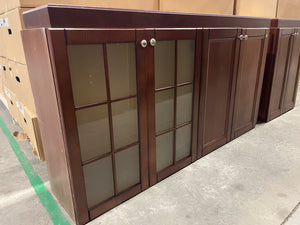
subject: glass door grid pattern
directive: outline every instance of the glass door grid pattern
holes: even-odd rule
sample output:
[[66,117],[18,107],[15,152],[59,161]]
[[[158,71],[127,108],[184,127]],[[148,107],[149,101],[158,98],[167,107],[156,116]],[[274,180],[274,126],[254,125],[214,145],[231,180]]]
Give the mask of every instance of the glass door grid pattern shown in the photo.
[[[73,45],[68,46],[69,61],[70,67],[72,84],[78,128],[83,167],[86,186],[88,204],[89,208],[93,207],[106,200],[140,183],[139,161],[139,140],[138,121],[136,73],[135,43],[122,43],[86,45]],[[107,120],[101,124],[108,129],[108,135],[103,132],[104,138],[99,135],[100,142],[106,142],[107,151],[100,150],[95,154],[86,156],[83,149],[93,143],[84,144],[87,130],[80,130],[80,123],[98,114],[103,116],[102,121]],[[94,82],[100,84],[95,88],[104,95],[94,99],[94,102],[86,102],[76,99],[76,92],[82,92],[78,95],[90,95],[84,92],[92,92]],[[90,80],[88,86],[91,85],[89,90],[84,90],[76,84],[80,79],[76,78],[76,73],[80,76]],[[131,176],[125,171],[127,166],[131,170],[135,170],[135,178],[130,178],[125,175]],[[80,74],[80,67],[86,62],[87,71],[86,74]],[[100,174],[102,169],[106,174],[100,175],[96,185],[88,183],[99,177],[96,171]],[[123,94],[119,82],[124,87],[129,79],[129,88]],[[90,72],[88,68],[98,64],[102,65]],[[108,176],[112,175],[113,185],[104,184],[110,180]],[[133,128],[128,127],[128,132],[124,132],[126,125],[132,126]],[[94,77],[104,75],[102,81]],[[81,115],[90,110],[90,115]],[[102,185],[102,187],[101,191],[94,190]],[[90,62],[84,61],[83,57],[87,58]],[[128,184],[127,178],[133,182]],[[99,87],[104,82],[105,86]],[[131,111],[125,113],[126,109]],[[114,190],[103,190],[105,188]],[[129,157],[134,158],[133,162]],[[112,166],[112,173],[109,171]],[[91,54],[87,55],[82,56],[82,54]],[[102,72],[98,73],[102,68]],[[126,135],[130,135],[129,139]],[[97,139],[93,141],[97,142]],[[126,166],[126,160],[128,161]],[[88,131],[93,132],[94,130]]]
[[[156,147],[157,151],[156,156],[156,170],[159,172],[168,167],[174,165],[179,161],[188,157],[191,155],[191,147],[192,115],[193,86],[194,74],[195,41],[195,40],[174,40],[170,41],[158,41],[155,50],[155,80],[156,124]],[[166,153],[159,153],[167,150],[172,145],[172,152],[169,151],[169,156],[168,162],[160,162],[160,157],[166,157]],[[181,145],[183,141],[189,146],[181,152],[177,152],[177,147]],[[169,125],[163,125],[162,120],[168,117],[171,117]],[[170,136],[166,142],[159,139],[164,135]],[[169,109],[161,109],[160,104],[169,105]],[[172,115],[163,115],[165,110],[167,112],[173,111]],[[162,75],[163,76],[171,79],[167,80],[161,79]],[[158,68],[161,66],[165,67],[162,69]],[[169,92],[169,96],[162,96],[167,94]],[[164,146],[159,147],[162,142]],[[182,131],[189,134],[185,135]]]

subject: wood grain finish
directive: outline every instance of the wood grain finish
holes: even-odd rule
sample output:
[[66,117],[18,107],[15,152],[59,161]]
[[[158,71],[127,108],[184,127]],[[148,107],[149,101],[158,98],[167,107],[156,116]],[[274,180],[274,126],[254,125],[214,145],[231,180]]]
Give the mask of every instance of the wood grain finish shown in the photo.
[[[237,79],[237,83],[235,97],[234,113],[233,117],[232,134],[231,138],[233,139],[237,137],[251,129],[255,127],[256,123],[256,108],[258,108],[260,97],[261,87],[263,78],[264,64],[265,59],[266,55],[266,35],[266,30],[264,30],[264,34],[259,36],[250,36],[248,39],[241,42],[239,65]],[[250,34],[251,33],[261,34],[261,30],[251,30]],[[248,33],[248,28],[246,32]]]
[[[56,197],[74,221],[76,221],[77,212],[73,211],[78,209],[74,205],[72,183],[70,179],[69,157],[67,155],[65,141],[63,133],[61,118],[57,100],[57,96],[53,73],[45,29],[37,29],[35,30],[26,30],[22,31],[22,36],[32,89],[35,100],[37,116],[43,144],[51,188]],[[87,212],[82,218],[82,220],[77,220],[78,222],[83,223],[87,222],[89,219]]]
[[272,19],[271,22],[271,27],[278,28],[289,28],[300,27],[300,19]]
[[47,30],[47,34],[49,39],[50,48],[49,46],[53,71],[54,81],[60,113],[64,140],[65,144],[65,152],[67,156],[69,168],[69,175],[70,177],[73,196],[74,207],[76,212],[76,222],[80,224],[88,222],[89,218],[87,209],[88,209],[83,175],[81,154],[79,145],[79,141],[75,111],[70,74],[68,63],[67,46],[66,48],[65,34],[63,30]]
[[273,43],[268,45],[268,54],[263,85],[258,119],[261,121],[267,122],[294,108],[296,96],[296,92],[298,85],[299,68],[298,70],[299,58],[299,49],[300,47],[298,41],[299,35],[295,35],[298,31],[298,26],[300,26],[300,20],[282,19],[272,19],[271,39],[269,40]]
[[84,32],[81,30],[66,29],[66,35],[67,43],[70,44],[93,44],[109,42],[109,43],[118,42],[129,42],[135,39],[135,30],[133,29],[125,29],[121,30],[119,29],[115,30],[107,29],[102,29],[86,31]]
[[203,35],[203,30],[201,29],[197,29],[196,45],[195,60],[195,70],[194,85],[194,89],[193,108],[194,106],[193,113],[193,121],[194,123],[192,135],[193,135],[192,140],[193,140],[192,145],[192,162],[196,160],[199,156],[200,159],[200,155],[197,153],[202,150],[202,145],[199,149],[198,142],[199,142],[198,137],[198,130],[201,126],[199,128],[199,118],[200,106],[199,102],[201,101],[200,95],[201,77],[201,68],[203,64],[202,57],[203,45],[202,47]]
[[137,194],[141,191],[141,187],[140,185],[136,185],[136,186],[130,188],[124,191],[117,196],[112,198],[97,206],[93,207],[90,211],[90,218],[91,220],[106,212],[112,208],[131,198]]
[[292,42],[292,38],[291,34],[295,31],[292,29],[285,29],[283,28],[279,30],[279,32],[278,49],[276,57],[275,68],[272,86],[271,93],[269,109],[269,115],[268,115],[270,120],[278,116],[282,113],[283,98],[285,86],[285,81],[287,77],[288,72],[289,60],[291,52],[290,53]]
[[[157,119],[155,116],[155,93],[160,92],[162,88],[155,89],[155,80],[154,63],[148,65],[153,68],[153,73],[149,76],[148,95],[148,99],[149,109],[148,113],[152,115],[149,119],[149,158],[153,160],[149,162],[150,180],[150,186],[156,183],[179,170],[196,159],[197,137],[196,133],[197,127],[198,104],[195,102],[198,102],[200,74],[200,65],[194,64],[194,73],[193,82],[187,82],[184,84],[178,84],[177,79],[177,61],[178,57],[177,53],[178,40],[195,40],[195,51],[194,62],[200,62],[201,50],[201,33],[194,29],[155,29],[155,37],[157,41],[169,41],[174,40],[175,45],[174,46],[175,55],[174,85],[169,89],[174,90],[173,119],[173,128],[157,133],[154,125]],[[176,126],[177,98],[178,87],[193,84],[194,89],[193,90],[193,105],[192,127],[193,135],[192,133],[190,156],[183,160],[176,161],[176,149],[177,129],[190,124],[190,122],[187,122],[181,125]],[[156,166],[156,149],[156,137],[173,131],[173,154],[172,165],[158,172]],[[151,59],[154,58],[155,46],[152,54]]]
[[235,89],[236,71],[237,66],[240,41],[237,37],[241,34],[241,29],[204,29],[202,60],[203,65],[202,69],[201,84],[199,124],[199,138],[198,157],[205,155],[221,146],[230,140],[231,124],[231,120],[233,108],[233,98]]
[[270,19],[255,17],[247,17],[224,15],[203,14],[187,13],[166,12],[158,11],[150,11],[119,9],[92,7],[84,7],[65,5],[55,5],[49,4],[29,11],[23,15],[24,19],[24,24],[27,29],[32,28],[46,27],[59,28],[142,28],[182,28],[186,27],[190,28],[203,27],[270,27]]
[[[282,109],[284,113],[295,107],[297,91],[299,78],[299,64],[300,44],[300,36],[298,35],[292,37],[293,39],[293,43],[291,55],[290,59],[290,63],[288,73],[289,75],[286,80],[286,86],[284,98],[283,105]],[[299,32],[299,28],[294,31]]]
[[[212,151],[255,126],[267,45],[264,37],[271,20],[256,18],[194,14],[168,13],[161,12],[49,5],[35,9],[24,15],[27,28],[42,27],[52,27],[45,30],[40,29],[23,31],[24,46],[27,51],[28,64],[44,142],[50,180],[53,191],[59,200],[77,224],[83,224],[121,203],[186,166],[202,156]],[[104,73],[107,98],[75,106],[67,50],[68,45],[85,45],[97,44],[102,46]],[[111,151],[82,160],[77,126],[76,113],[95,107],[107,107],[109,128],[108,135],[110,139]],[[137,92],[122,96],[111,97],[109,58],[108,56],[110,43],[135,43]],[[127,100],[137,100],[138,120],[138,140],[115,147],[116,142],[113,112],[113,106]],[[111,164],[112,193],[100,202],[96,201],[88,205],[83,169],[105,159]],[[117,156],[131,147],[140,146],[139,156],[140,182],[118,191],[119,183],[116,179],[118,172]],[[156,110],[156,95],[168,94],[167,101],[171,102],[172,117],[169,124],[161,129],[155,130],[160,126]],[[170,65],[162,64],[162,76],[156,77],[155,70],[157,46],[163,42],[167,44],[175,54],[166,51],[171,58]],[[169,147],[171,153],[170,164],[160,166],[157,160],[158,153],[156,144],[166,136],[171,143]],[[297,50],[291,53],[292,63],[288,70],[295,75],[285,82],[291,86],[298,77]],[[283,92],[287,102],[294,102],[294,92]],[[157,42],[156,46],[150,46],[150,38],[155,38]],[[240,34],[248,35],[248,40],[237,39]],[[147,46],[141,47],[141,40],[146,40]],[[164,73],[169,65],[171,74]],[[156,87],[157,81],[161,78],[162,83]],[[160,117],[168,120],[168,114]],[[47,78],[39,75],[47,73]],[[173,77],[167,81],[166,76]],[[299,46],[298,39],[294,43]]]

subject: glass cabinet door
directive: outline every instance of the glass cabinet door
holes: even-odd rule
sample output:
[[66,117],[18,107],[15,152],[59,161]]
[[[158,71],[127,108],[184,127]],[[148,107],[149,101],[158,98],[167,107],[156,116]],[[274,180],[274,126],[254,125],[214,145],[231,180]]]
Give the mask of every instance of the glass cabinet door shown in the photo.
[[67,45],[67,49],[73,95],[80,148],[87,199],[88,208],[93,208],[111,198],[120,194],[141,183],[140,164],[140,151],[139,128],[138,96],[136,64],[136,47],[135,40],[128,42],[119,41],[114,43],[106,42],[83,44],[71,44]]
[[79,214],[92,219],[135,195],[187,165],[196,159],[196,142],[200,72],[200,65],[195,61],[200,61],[200,55],[201,35],[197,35],[197,29],[91,29],[60,29],[50,31],[56,48],[54,57],[56,65],[55,77],[61,110],[62,123],[67,150],[69,174],[72,184],[75,205],[80,208]]
[[[153,105],[150,107],[154,112],[155,129],[149,130],[150,135],[153,146],[149,154],[155,155],[155,163],[150,163],[150,165],[155,165],[155,168],[150,168],[150,183],[154,183],[168,176],[192,162],[193,126],[194,94],[195,76],[198,76],[195,65],[197,40],[196,35],[196,29],[177,30],[167,29],[158,29],[154,31],[156,43],[153,47],[154,63],[153,75],[150,79],[154,85],[149,87],[152,91]],[[155,136],[150,134],[155,132]]]

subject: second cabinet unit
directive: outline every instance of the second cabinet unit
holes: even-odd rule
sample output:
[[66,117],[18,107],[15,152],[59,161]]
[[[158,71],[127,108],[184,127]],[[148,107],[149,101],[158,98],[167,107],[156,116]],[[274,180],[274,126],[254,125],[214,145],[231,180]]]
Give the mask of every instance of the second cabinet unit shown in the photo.
[[237,28],[217,29],[213,28],[211,29],[204,29],[202,57],[203,63],[202,67],[200,100],[199,121],[198,157],[201,155],[205,155],[226,143],[255,127],[258,110],[263,74],[268,34],[269,29],[235,29]]
[[300,25],[300,20],[294,20],[274,19],[272,22],[272,26],[270,34],[271,40],[268,49],[268,54],[263,85],[258,119],[261,121],[267,122],[294,108],[295,104],[299,77],[299,65],[300,43],[300,28],[296,28]]

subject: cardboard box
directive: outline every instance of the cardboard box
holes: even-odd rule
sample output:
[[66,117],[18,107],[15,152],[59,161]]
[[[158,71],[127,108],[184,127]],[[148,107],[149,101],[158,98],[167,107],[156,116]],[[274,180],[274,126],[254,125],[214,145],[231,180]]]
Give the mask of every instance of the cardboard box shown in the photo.
[[180,0],[160,0],[159,3],[160,1],[159,9],[162,11],[167,11],[188,12],[203,13],[218,14],[226,14],[233,15],[234,0],[188,0],[184,1]]
[[2,76],[4,85],[7,89],[14,93],[16,89],[16,83],[13,77],[12,72],[7,59],[3,57],[0,57],[0,62],[1,68],[0,75]]
[[43,5],[52,3],[53,4],[68,4],[72,5],[95,6],[104,7],[125,8],[138,9],[153,10],[157,10],[158,8],[158,0],[150,0],[146,1],[134,0],[129,1],[119,0],[64,0],[0,0],[0,14],[7,11],[20,7],[32,7],[30,8],[37,7]]
[[36,113],[34,99],[30,82],[27,66],[10,60],[7,60],[6,65],[7,63],[7,73],[6,77],[7,77],[6,85],[11,91],[15,93],[18,98],[30,111]]
[[246,16],[266,17],[275,18],[276,16],[277,0],[250,0],[252,1],[246,0],[234,0],[236,1],[235,10],[235,15]]
[[278,7],[277,14],[277,18],[285,18],[296,19],[300,19],[300,0],[278,0]]
[[17,108],[17,103],[18,101],[16,95],[6,87],[4,87],[5,96],[8,106],[9,111],[11,115],[18,124],[21,125],[21,118],[18,107]]
[[33,147],[33,152],[41,161],[45,160],[42,142],[39,127],[37,120],[37,116],[21,103],[15,94],[6,87],[4,89],[5,93],[5,97],[8,104],[8,108],[10,113],[14,119],[22,128],[24,132],[28,137],[30,142]]
[[0,94],[3,98],[5,96],[4,89],[6,79],[7,75],[6,66],[6,58],[0,57]]
[[4,83],[3,78],[0,74],[0,94],[1,96],[5,96],[4,91]]
[[1,57],[5,57],[6,56],[7,46],[6,47],[7,43],[5,42],[7,29],[8,24],[7,19],[5,14],[1,14],[0,17],[0,55]]
[[4,14],[7,19],[9,25],[5,27],[4,35],[3,39],[6,50],[5,49],[5,54],[4,56],[8,59],[19,62],[19,63],[26,64],[25,56],[20,32],[24,27],[23,19],[22,14],[25,11],[29,10],[31,8],[19,8],[12,10]]
[[40,161],[45,161],[45,159],[43,147],[38,123],[36,114],[32,112],[25,106],[20,102],[16,102],[16,105],[18,109],[19,113],[20,121],[20,125],[23,129],[23,130],[27,135],[31,144],[33,147],[33,153],[38,157]]

